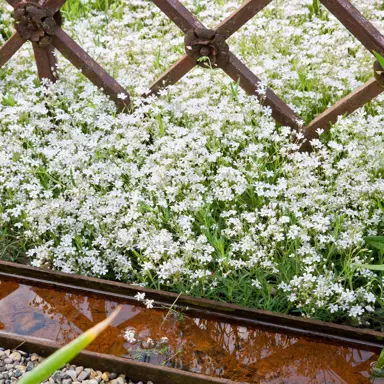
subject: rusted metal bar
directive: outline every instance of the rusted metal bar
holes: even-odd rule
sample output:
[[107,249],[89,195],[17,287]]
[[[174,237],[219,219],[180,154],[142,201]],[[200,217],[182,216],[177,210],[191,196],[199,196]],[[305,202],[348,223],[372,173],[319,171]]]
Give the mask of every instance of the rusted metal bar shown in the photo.
[[51,80],[49,81],[54,82],[57,80],[56,69],[56,58],[53,52],[54,49],[52,45],[49,45],[45,47],[40,47],[38,44],[34,43],[33,44],[34,55],[40,80],[45,78]]
[[197,65],[185,55],[180,59],[167,71],[150,86],[150,93],[142,96],[149,96],[155,94],[157,94],[159,90],[169,85],[173,85]]
[[15,32],[5,43],[0,49],[0,67],[1,67],[9,61],[12,57],[22,46],[26,41],[26,40],[22,38],[19,34],[20,33]]
[[173,293],[145,288],[118,282],[86,277],[41,269],[9,262],[0,261],[0,276],[7,277],[35,285],[48,284],[54,287],[68,289],[79,292],[100,294],[113,300],[119,298],[126,300],[132,299],[139,292],[143,292],[158,304],[173,304],[176,299],[179,306],[188,307],[188,315],[207,319],[212,318],[236,324],[241,324],[303,337],[313,337],[325,342],[354,346],[379,353],[384,346],[384,333],[368,329],[358,328],[335,324],[251,308],[204,299],[200,299],[185,295],[178,295]]
[[370,52],[375,51],[384,54],[384,37],[358,10],[349,0],[321,0],[322,4],[341,21],[341,22]]
[[95,85],[103,90],[116,104],[119,110],[130,109],[130,97],[128,92],[121,86],[94,60],[69,36],[59,27],[57,27],[52,42],[53,46],[57,49]]
[[303,129],[303,132],[308,141],[318,137],[316,130],[319,128],[324,129],[325,131],[329,130],[330,126],[337,121],[338,117],[352,113],[376,97],[384,91],[384,88],[373,78],[366,83],[342,99],[322,113],[317,117]]
[[66,0],[48,0],[44,3],[44,7],[49,9],[54,13],[55,13],[60,10],[60,9],[66,2]]
[[[84,351],[72,360],[72,363],[77,365],[110,372],[122,373],[135,382],[142,380],[146,381],[152,381],[157,384],[242,384],[231,380],[215,378],[199,374],[192,373],[176,369],[139,362],[134,360],[121,358],[94,352]],[[12,349],[18,348],[30,353],[36,353],[46,358],[60,348],[58,344],[42,339],[25,336],[20,336],[0,331],[0,344],[3,348]]]
[[190,29],[199,28],[205,28],[203,24],[181,3],[177,0],[152,0],[155,5],[170,19],[185,33]]
[[227,39],[245,24],[250,20],[273,0],[247,0],[240,8],[235,11],[228,17],[220,23],[216,29],[216,32],[222,35]]
[[260,88],[261,80],[254,74],[232,53],[230,53],[230,59],[228,64],[222,68],[236,83],[240,78],[240,85],[248,94],[255,95],[259,98],[261,104],[272,108],[272,115],[282,126],[289,126],[294,129],[299,130],[301,126],[301,118],[271,90],[267,88],[264,94],[260,92]]

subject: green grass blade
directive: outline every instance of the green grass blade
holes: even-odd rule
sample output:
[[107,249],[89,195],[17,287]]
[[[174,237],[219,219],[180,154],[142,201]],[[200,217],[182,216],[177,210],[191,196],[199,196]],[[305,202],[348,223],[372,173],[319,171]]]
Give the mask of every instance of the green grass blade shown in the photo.
[[373,51],[374,54],[379,63],[384,70],[384,57],[380,55],[380,54],[375,51]]
[[371,270],[380,271],[384,271],[384,264],[378,265],[362,264],[358,264],[357,267]]
[[70,361],[100,335],[111,323],[115,319],[121,308],[120,305],[109,317],[96,325],[62,348],[55,352],[29,373],[24,376],[19,382],[19,384],[39,384],[45,380],[57,370]]
[[383,252],[384,252],[384,236],[368,236],[370,237],[365,237],[364,239],[367,244]]

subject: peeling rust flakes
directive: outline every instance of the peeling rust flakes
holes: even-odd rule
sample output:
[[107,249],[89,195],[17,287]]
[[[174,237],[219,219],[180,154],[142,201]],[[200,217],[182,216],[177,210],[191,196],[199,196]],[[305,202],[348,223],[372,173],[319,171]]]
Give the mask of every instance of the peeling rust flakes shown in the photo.
[[52,43],[52,37],[54,36],[56,27],[56,21],[52,12],[50,9],[44,8],[32,2],[20,2],[15,7],[13,15],[15,22],[15,29],[25,40],[29,40],[36,43],[42,47],[46,47]]

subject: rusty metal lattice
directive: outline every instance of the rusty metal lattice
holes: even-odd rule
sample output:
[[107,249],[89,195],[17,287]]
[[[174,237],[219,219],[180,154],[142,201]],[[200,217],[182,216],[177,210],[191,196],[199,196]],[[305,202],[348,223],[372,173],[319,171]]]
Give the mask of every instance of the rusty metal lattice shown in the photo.
[[[161,89],[177,82],[197,65],[204,66],[203,58],[209,59],[209,67],[221,69],[244,89],[249,94],[257,95],[262,105],[271,107],[273,117],[282,125],[290,127],[301,132],[309,140],[317,137],[316,128],[329,129],[330,125],[337,121],[338,116],[352,113],[384,91],[384,75],[378,62],[374,62],[374,77],[362,86],[322,113],[306,126],[302,126],[301,118],[269,88],[261,92],[259,91],[261,80],[240,60],[231,51],[225,41],[273,0],[247,0],[234,12],[219,24],[215,30],[208,29],[178,0],[152,0],[155,5],[184,32],[186,53],[150,87],[150,95],[156,94]],[[120,110],[130,106],[129,94],[71,38],[62,30],[60,10],[66,0],[34,0],[34,2],[23,0],[5,0],[14,7],[15,27],[16,31],[0,50],[0,67],[6,63],[27,40],[32,41],[39,77],[56,81],[54,47],[58,50],[76,67],[82,70],[85,76],[112,98]],[[384,36],[347,0],[319,0],[372,54],[374,50],[384,56]],[[307,142],[301,149],[310,150],[312,146]],[[121,98],[119,94],[125,94],[127,98]]]
[[[120,111],[130,106],[130,100],[128,92],[120,85],[94,60],[61,28],[62,20],[60,8],[65,4],[66,0],[54,0],[40,1],[36,0],[30,1],[6,0],[14,9],[13,16],[15,20],[15,32],[12,36],[3,46],[0,50],[0,67],[4,65],[22,46],[27,40],[31,41],[33,45],[34,55],[40,79],[46,78],[54,82],[57,80],[56,68],[56,58],[54,54],[54,47],[60,52],[93,83],[111,97]],[[124,93],[125,97],[121,96]]]

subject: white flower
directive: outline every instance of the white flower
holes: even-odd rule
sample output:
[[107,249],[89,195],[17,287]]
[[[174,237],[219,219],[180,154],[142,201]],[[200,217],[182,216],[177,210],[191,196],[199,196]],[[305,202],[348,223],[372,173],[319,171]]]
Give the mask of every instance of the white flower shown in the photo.
[[124,100],[128,98],[128,97],[127,95],[123,93],[119,93],[117,96],[118,99]]
[[126,330],[124,334],[124,338],[130,343],[136,343],[137,341],[136,337],[134,336],[136,335],[134,330],[130,329],[132,330]]
[[148,309],[149,309],[153,308],[154,300],[146,299],[144,303]]
[[140,292],[138,293],[133,297],[135,297],[137,301],[143,302],[145,299],[145,293]]

